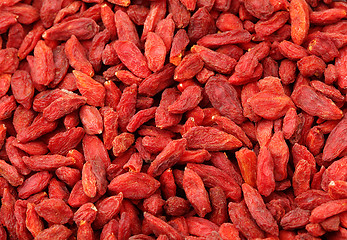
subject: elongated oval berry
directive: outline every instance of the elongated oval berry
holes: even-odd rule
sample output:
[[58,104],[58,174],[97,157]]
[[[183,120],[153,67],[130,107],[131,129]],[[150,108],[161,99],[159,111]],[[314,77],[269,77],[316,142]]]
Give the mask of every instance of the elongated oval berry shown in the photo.
[[342,110],[337,107],[334,102],[329,99],[321,94],[317,92],[311,87],[306,85],[302,85],[293,92],[291,97],[294,103],[299,107],[309,114],[313,116],[317,116],[323,119],[328,120],[337,120],[342,118],[343,116]]
[[95,21],[90,18],[78,18],[80,19],[75,19],[57,24],[45,31],[42,36],[44,39],[51,40],[61,40],[65,41],[69,39],[72,35],[75,35],[79,40],[83,40],[90,39],[99,31],[99,27]]
[[260,227],[261,228],[266,232],[276,235],[280,234],[279,233],[278,226],[275,220],[268,209],[267,209],[265,204],[258,191],[250,186],[246,183],[242,185],[242,190],[245,198],[245,202],[252,216]]
[[188,86],[190,87],[185,88],[182,93],[180,97],[172,104],[168,107],[168,111],[171,113],[176,114],[181,114],[188,111],[193,109],[198,106],[203,97],[202,96],[202,89],[198,86]]
[[50,227],[45,229],[36,236],[35,239],[39,240],[52,239],[54,238],[59,239],[67,239],[72,235],[72,231],[63,225],[59,224],[55,224]]
[[29,157],[24,156],[23,159],[24,163],[31,169],[34,171],[54,170],[58,168],[63,166],[67,166],[71,165],[75,163],[74,159],[70,157],[63,157],[65,156],[54,154],[56,155],[37,155]]
[[200,57],[197,53],[193,53],[195,54],[190,54],[184,57],[180,63],[175,70],[174,78],[176,82],[177,81],[181,82],[185,80],[193,78],[195,75],[201,71],[204,65],[204,63]]
[[43,217],[46,220],[53,223],[60,224],[64,224],[68,222],[73,216],[73,213],[69,206],[63,201],[59,199],[46,199],[48,200],[44,200],[35,207],[35,209],[39,216]]
[[47,119],[49,121],[54,121],[58,119],[71,113],[76,110],[87,102],[87,98],[82,96],[76,95],[78,94],[69,93],[68,95],[60,98],[54,101],[48,106],[43,110],[43,117]]
[[18,188],[18,196],[23,199],[25,199],[34,194],[40,192],[47,187],[48,183],[52,176],[53,175],[46,171],[42,171],[37,173],[26,179],[22,185]]
[[233,178],[234,177],[230,176],[221,170],[213,166],[201,164],[187,163],[187,167],[191,169],[199,175],[203,181],[206,187],[214,187],[218,186],[222,188],[224,191],[227,197],[236,201],[239,201],[241,198],[241,188]]
[[255,221],[252,217],[245,203],[245,201],[243,201],[239,203],[230,202],[228,205],[228,210],[230,218],[236,228],[239,231],[245,236],[251,239],[254,238],[264,238],[264,233],[259,227]]
[[144,78],[148,77],[151,73],[150,69],[148,67],[147,60],[136,45],[132,42],[128,41],[123,41],[117,40],[114,47],[116,51],[119,58],[126,67],[133,73],[137,76],[143,78]]
[[310,28],[309,13],[309,7],[306,1],[304,0],[294,0],[290,2],[289,10],[291,22],[291,36],[294,43],[300,45],[303,43],[308,34],[309,26]]
[[93,226],[98,229],[102,227],[119,213],[123,199],[123,195],[121,191],[120,193],[115,196],[111,196],[104,199],[96,203],[97,212],[96,217],[93,223]]
[[17,170],[14,166],[7,164],[4,160],[0,160],[0,172],[1,176],[5,178],[12,186],[17,186],[22,185],[23,181],[24,181],[23,177]]
[[242,123],[245,119],[242,112],[243,112],[240,101],[238,98],[236,89],[221,76],[212,76],[208,81],[205,86],[205,90],[213,107],[217,109],[221,114],[238,124]]
[[[31,77],[27,71],[19,70],[18,70],[12,75],[11,80],[11,88],[14,96],[17,102],[23,105],[26,109],[30,109],[31,108],[34,95],[34,86]],[[5,85],[7,80],[3,79],[1,79],[1,81],[5,81],[5,83]]]
[[186,195],[189,201],[193,206],[197,213],[200,217],[203,217],[208,213],[212,211],[210,202],[209,197],[202,180],[201,179],[197,173],[196,173],[192,170],[188,168],[186,168],[184,172],[183,181],[183,187]]
[[156,217],[149,213],[145,212],[144,213],[144,217],[148,223],[149,227],[154,231],[161,234],[166,235],[167,235],[170,240],[181,240],[185,239],[183,237],[177,230],[167,223],[159,218]]
[[138,34],[136,28],[135,24],[133,23],[128,15],[128,14],[121,10],[119,10],[115,12],[114,17],[118,38],[118,40],[127,41],[131,41],[139,47],[140,46],[140,42]]
[[158,181],[149,175],[145,173],[137,173],[129,172],[120,175],[114,178],[108,186],[109,191],[114,193],[118,193],[122,192],[124,197],[124,198],[135,199],[143,199],[148,197],[154,193],[158,189],[160,185],[159,181]]
[[242,146],[242,142],[232,135],[211,127],[205,127],[200,126],[191,128],[188,132],[182,136],[187,139],[188,147],[193,149],[197,149],[201,148],[211,151],[233,150]]
[[172,141],[168,144],[166,146],[157,156],[151,164],[147,172],[150,175],[155,177],[160,175],[167,169],[175,165],[180,159],[186,147],[187,143],[186,139],[178,139],[180,140],[176,140]]
[[85,48],[84,48],[75,35],[72,35],[70,39],[66,41],[65,48],[65,54],[69,61],[69,63],[74,69],[82,72],[86,74],[92,78],[94,74],[94,70],[92,65],[88,59],[87,56]]
[[166,52],[166,48],[164,43],[160,36],[155,33],[151,32],[149,32],[146,39],[145,46],[145,57],[147,58],[148,66],[148,67],[151,71],[156,72],[163,68],[165,61]]
[[345,116],[336,126],[331,132],[328,137],[326,141],[326,143],[323,150],[323,161],[328,162],[332,161],[335,158],[339,156],[342,152],[346,150],[346,139],[345,139],[347,135],[346,130],[347,132],[347,119]]
[[253,111],[258,115],[266,119],[271,120],[275,120],[285,115],[286,113],[289,109],[294,107],[294,105],[291,99],[291,98],[284,94],[281,94],[266,90],[260,92],[247,101],[251,104],[251,106]]
[[53,81],[55,76],[55,71],[54,73],[55,66],[53,57],[53,53],[52,49],[48,46],[47,46],[43,40],[40,40],[37,44],[34,49],[34,69],[32,69],[32,71],[33,81],[39,84],[47,86],[48,85]]
[[103,85],[96,81],[86,74],[80,71],[75,70],[73,73],[76,78],[76,85],[78,89],[82,95],[83,96],[87,98],[87,102],[89,105],[96,106],[104,106],[105,102],[106,91]]

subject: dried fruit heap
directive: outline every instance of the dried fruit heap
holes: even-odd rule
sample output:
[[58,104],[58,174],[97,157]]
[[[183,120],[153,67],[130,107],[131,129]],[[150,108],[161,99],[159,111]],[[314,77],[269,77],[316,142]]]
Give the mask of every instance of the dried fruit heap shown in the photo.
[[347,82],[347,3],[343,1],[319,0],[102,0],[2,0],[0,7],[0,240],[89,239],[113,240],[138,239],[182,240],[205,239],[225,240],[252,239],[284,240],[347,239],[347,129],[346,104]]

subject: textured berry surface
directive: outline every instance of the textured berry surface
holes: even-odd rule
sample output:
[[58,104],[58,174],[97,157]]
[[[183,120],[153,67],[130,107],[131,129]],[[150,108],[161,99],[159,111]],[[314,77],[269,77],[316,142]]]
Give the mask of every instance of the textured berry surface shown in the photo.
[[347,19],[347,1],[316,0],[0,0],[0,239],[115,240],[157,239],[164,240],[259,240],[347,239]]

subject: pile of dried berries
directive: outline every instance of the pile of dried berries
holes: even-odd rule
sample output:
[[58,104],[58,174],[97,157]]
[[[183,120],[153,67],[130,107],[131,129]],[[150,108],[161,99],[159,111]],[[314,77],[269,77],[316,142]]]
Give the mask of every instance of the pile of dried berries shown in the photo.
[[254,239],[282,240],[347,239],[347,124],[346,109],[347,77],[347,5],[345,1],[313,0],[149,0],[1,0],[0,5],[0,209],[0,239],[113,240],[131,239],[190,240],[200,239],[219,240]]

